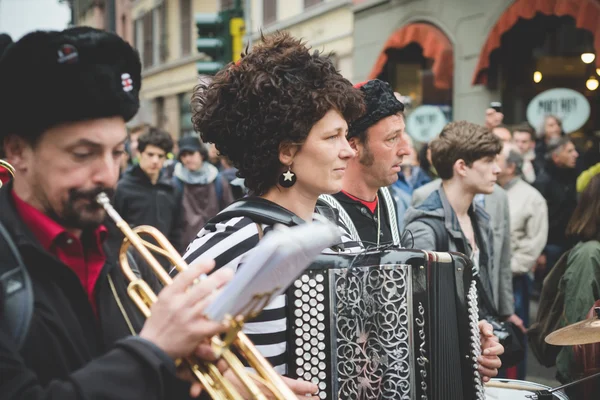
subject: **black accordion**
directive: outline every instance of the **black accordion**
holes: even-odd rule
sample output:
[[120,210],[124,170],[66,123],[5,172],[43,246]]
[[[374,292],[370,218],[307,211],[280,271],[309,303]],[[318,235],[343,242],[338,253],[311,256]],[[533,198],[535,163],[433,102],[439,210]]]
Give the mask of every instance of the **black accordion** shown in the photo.
[[483,384],[477,368],[477,357],[481,354],[478,321],[477,293],[472,262],[460,254],[426,252],[419,250],[399,249],[351,254],[321,255],[294,283],[288,290],[288,376],[314,382],[319,386],[319,397],[323,399],[344,400],[401,399],[466,400],[484,399]]

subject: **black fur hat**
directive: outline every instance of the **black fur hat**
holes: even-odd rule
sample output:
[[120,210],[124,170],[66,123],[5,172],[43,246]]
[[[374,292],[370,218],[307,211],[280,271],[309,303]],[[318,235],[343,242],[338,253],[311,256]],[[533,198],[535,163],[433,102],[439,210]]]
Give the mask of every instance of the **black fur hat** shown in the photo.
[[138,53],[126,42],[115,34],[87,27],[77,27],[61,31],[39,31],[28,34],[8,48],[0,61],[0,138],[11,133],[31,139],[37,138],[46,130],[60,123],[116,116],[121,116],[127,122],[137,113],[139,106],[139,93],[141,86],[141,65]]
[[7,34],[0,34],[0,58],[9,45],[13,43],[12,38]]
[[387,117],[398,113],[404,111],[404,104],[395,97],[394,92],[390,85],[386,82],[376,79],[361,83],[355,85],[355,87],[361,89],[365,95],[364,99],[366,107],[366,111],[364,115],[350,124],[349,129],[348,138],[359,136],[369,128],[381,120]]

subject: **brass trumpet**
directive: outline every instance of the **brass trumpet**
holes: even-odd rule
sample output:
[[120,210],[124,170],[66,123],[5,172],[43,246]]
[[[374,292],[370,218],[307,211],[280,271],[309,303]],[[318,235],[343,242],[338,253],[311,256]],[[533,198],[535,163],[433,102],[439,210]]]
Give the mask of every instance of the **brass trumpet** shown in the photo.
[[[127,290],[129,296],[146,317],[150,316],[150,306],[157,301],[157,296],[146,282],[135,274],[130,266],[127,255],[130,245],[137,250],[164,285],[172,284],[172,279],[158,261],[151,251],[166,258],[180,271],[184,270],[189,266],[162,233],[152,226],[140,226],[132,229],[111,205],[108,196],[101,192],[96,199],[114,221],[125,237],[119,252],[119,260],[122,271],[130,282]],[[212,337],[212,348],[225,361],[254,400],[267,400],[265,396],[254,382],[259,382],[265,387],[279,400],[284,400],[296,398],[294,394],[241,330],[244,321],[240,318],[229,318],[230,328],[223,339]],[[242,396],[232,383],[225,378],[214,364],[189,357],[180,361],[186,364],[213,400],[243,400]],[[232,351],[233,347],[246,359],[249,365],[256,370],[257,375],[248,371],[237,356]],[[145,241],[139,234],[148,235],[156,241],[157,245]]]
[[[2,167],[6,169],[9,173],[14,180],[15,172],[14,167],[9,163],[8,162],[1,159],[0,160],[0,167]],[[2,187],[2,183],[0,180],[0,187]]]

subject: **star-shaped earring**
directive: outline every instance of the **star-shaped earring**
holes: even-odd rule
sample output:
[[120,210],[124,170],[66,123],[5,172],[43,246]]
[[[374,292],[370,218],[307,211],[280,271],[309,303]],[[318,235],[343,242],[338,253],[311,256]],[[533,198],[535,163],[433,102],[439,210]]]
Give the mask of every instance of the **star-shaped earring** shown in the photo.
[[279,176],[279,185],[280,185],[285,188],[288,188],[292,186],[296,183],[296,174],[292,172],[290,167],[288,167],[288,170],[280,175]]
[[294,175],[289,169],[287,172],[283,173],[284,179],[284,181],[292,181]]

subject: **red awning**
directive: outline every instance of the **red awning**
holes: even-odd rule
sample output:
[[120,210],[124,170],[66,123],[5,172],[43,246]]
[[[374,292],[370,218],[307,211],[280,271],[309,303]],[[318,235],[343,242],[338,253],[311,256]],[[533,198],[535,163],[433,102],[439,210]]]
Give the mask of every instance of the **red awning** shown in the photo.
[[596,66],[600,68],[600,3],[596,0],[517,0],[506,9],[492,29],[481,51],[478,64],[473,77],[472,84],[486,84],[491,52],[500,47],[502,35],[513,27],[519,19],[533,19],[537,13],[559,16],[570,16],[575,19],[577,28],[589,30],[594,36],[594,44],[596,55]]
[[426,23],[411,23],[395,31],[387,40],[369,76],[369,79],[374,79],[381,74],[388,59],[387,49],[401,49],[412,43],[417,43],[422,47],[424,57],[429,58],[434,60],[432,68],[434,76],[434,84],[437,88],[444,89],[448,89],[452,86],[454,61],[453,56],[453,47],[450,41],[447,37],[440,29],[433,25]]

